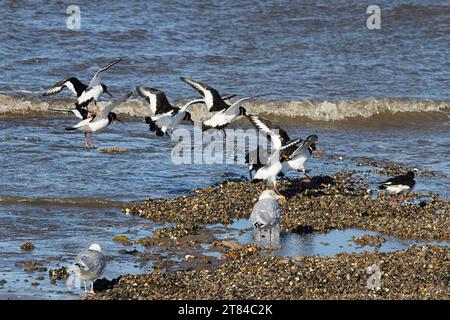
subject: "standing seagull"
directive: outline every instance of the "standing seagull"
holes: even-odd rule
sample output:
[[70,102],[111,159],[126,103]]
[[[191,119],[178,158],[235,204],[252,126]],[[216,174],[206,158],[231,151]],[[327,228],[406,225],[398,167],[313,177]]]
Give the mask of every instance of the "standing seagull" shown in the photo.
[[92,101],[96,104],[100,97],[103,93],[107,93],[108,95],[112,96],[109,92],[106,85],[105,85],[100,82],[104,71],[108,70],[108,69],[116,64],[122,60],[118,59],[113,61],[107,65],[96,72],[89,85],[87,86],[75,77],[71,77],[58,82],[49,89],[42,95],[47,96],[56,94],[62,91],[62,89],[67,88],[75,95],[77,96],[77,100],[75,105],[76,109],[87,108],[90,102]]
[[272,234],[272,230],[278,227],[280,222],[281,216],[281,209],[278,200],[283,201],[285,200],[284,196],[278,195],[274,191],[270,190],[264,190],[260,196],[258,201],[254,206],[249,220],[252,225],[256,230],[257,238],[261,239],[261,232],[265,230],[269,230],[269,240],[271,243]]
[[94,281],[98,278],[104,273],[106,266],[106,260],[101,251],[100,245],[96,244],[92,244],[89,249],[82,252],[77,255],[74,265],[70,270],[73,270],[77,279],[83,280],[84,284],[85,292],[87,295],[87,288],[86,281],[90,282],[90,288],[89,293],[94,294]]
[[204,99],[197,99],[190,101],[180,108],[172,106],[169,102],[164,92],[155,88],[141,87],[136,87],[137,91],[141,97],[145,98],[148,102],[151,110],[155,116],[145,117],[146,124],[149,124],[150,131],[155,131],[157,136],[163,136],[166,134],[171,136],[173,129],[182,121],[188,121],[192,122],[191,114],[185,110],[190,106],[197,103],[204,103]]
[[401,194],[402,198],[407,193],[413,190],[415,186],[416,181],[415,180],[415,174],[419,171],[416,169],[412,169],[414,170],[408,172],[404,175],[400,175],[389,179],[379,184],[379,190],[386,190],[391,196],[394,195]]
[[[117,118],[117,116],[112,110],[119,105],[125,102],[132,94],[132,92],[128,93],[128,94],[104,107],[102,111],[97,113],[97,115],[90,114],[87,118],[81,121],[77,124],[75,126],[66,128],[66,130],[78,130],[84,132],[85,138],[85,144],[87,148],[93,148],[95,147],[92,140],[92,132],[100,131],[105,128],[114,121],[123,122]],[[87,139],[89,133],[89,142]]]

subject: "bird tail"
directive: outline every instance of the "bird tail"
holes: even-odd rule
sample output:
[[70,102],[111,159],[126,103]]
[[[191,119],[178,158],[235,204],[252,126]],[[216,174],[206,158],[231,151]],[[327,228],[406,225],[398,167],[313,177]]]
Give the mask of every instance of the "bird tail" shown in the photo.
[[385,188],[387,187],[383,184],[380,184],[378,187],[378,189],[383,190],[387,189]]
[[152,132],[156,132],[156,135],[159,136],[164,136],[165,133],[157,126],[155,121],[150,117],[145,117],[145,121],[148,125],[149,123],[149,130]]

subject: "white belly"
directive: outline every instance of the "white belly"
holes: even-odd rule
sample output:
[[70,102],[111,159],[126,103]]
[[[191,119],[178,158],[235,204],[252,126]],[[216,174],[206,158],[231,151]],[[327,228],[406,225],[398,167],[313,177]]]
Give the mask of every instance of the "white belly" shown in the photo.
[[277,162],[272,164],[264,166],[257,171],[253,179],[257,179],[264,180],[271,183],[275,183],[277,175],[279,174],[282,169],[282,164],[279,162]]
[[386,191],[391,194],[407,193],[413,189],[408,186],[404,185],[397,185],[395,186],[388,186],[386,187]]
[[97,86],[96,86],[87,91],[84,91],[77,100],[79,104],[85,103],[85,102],[91,100],[89,99],[93,99],[97,102],[103,92],[103,88],[99,85]]
[[230,123],[236,119],[239,115],[239,110],[237,110],[238,112],[234,114],[228,114],[222,111],[221,111],[217,113],[210,119],[204,122],[206,126],[215,128],[224,126]]
[[304,171],[304,165],[308,158],[303,156],[299,156],[301,157],[296,157],[295,159],[286,161],[284,162],[287,162],[287,167],[290,169],[298,171]]
[[94,121],[90,122],[89,125],[90,131],[93,132],[99,131],[105,128],[109,125],[109,120],[107,119],[101,119],[95,120],[94,118]]

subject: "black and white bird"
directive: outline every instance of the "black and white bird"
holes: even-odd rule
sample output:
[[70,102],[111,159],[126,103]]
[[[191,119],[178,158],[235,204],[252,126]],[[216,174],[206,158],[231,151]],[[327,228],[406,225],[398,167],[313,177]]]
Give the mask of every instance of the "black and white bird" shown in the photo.
[[180,79],[188,84],[203,97],[204,100],[209,112],[216,112],[227,109],[230,105],[224,101],[228,99],[235,96],[233,95],[225,98],[221,96],[217,90],[201,82],[189,79],[185,77],[180,77]]
[[273,190],[264,190],[259,197],[258,201],[254,204],[251,215],[249,219],[251,224],[256,230],[255,237],[257,240],[261,240],[262,233],[265,231],[269,231],[269,241],[272,242],[272,234],[274,229],[278,228],[280,223],[281,217],[281,208],[279,203],[285,200],[284,196],[276,194]]
[[318,139],[318,135],[309,135],[306,139],[301,141],[299,145],[287,149],[282,155],[283,160],[282,163],[283,169],[281,171],[285,173],[289,170],[302,171],[306,177],[311,180],[311,178],[308,173],[310,171],[305,169],[305,164],[310,158],[313,152],[317,150],[315,142],[316,143]]
[[[316,143],[318,139],[317,135],[311,135],[304,140],[300,139],[295,139],[300,143],[291,145],[289,148],[285,148],[281,154],[282,170],[280,174],[282,177],[289,170],[301,171],[310,179],[308,172],[305,168],[305,162],[309,160],[312,154],[312,152],[317,150]],[[274,148],[278,149],[292,141],[286,131],[279,126],[272,123],[268,120],[262,117],[255,115],[247,115],[247,117],[252,124],[260,131],[267,135],[267,138],[271,141]],[[250,177],[252,171],[256,171],[263,166],[259,159],[252,156],[253,163],[248,162],[248,168]],[[257,150],[259,152],[259,145]],[[253,154],[256,152],[252,150]],[[248,158],[250,161],[250,156]]]
[[42,95],[48,96],[56,94],[60,92],[65,88],[69,89],[73,94],[77,96],[77,100],[75,105],[78,110],[83,108],[87,108],[90,102],[92,101],[96,104],[102,94],[106,93],[112,96],[108,90],[107,86],[101,83],[101,79],[104,72],[122,60],[120,59],[116,59],[104,67],[97,71],[93,78],[88,86],[75,77],[71,77],[60,81],[55,84]]
[[391,195],[396,195],[401,194],[402,196],[407,193],[408,193],[414,189],[416,183],[415,178],[415,174],[419,171],[416,169],[411,170],[413,171],[408,171],[406,174],[397,176],[389,179],[379,184],[379,189],[384,190]]
[[[78,130],[84,132],[85,140],[85,146],[88,148],[93,148],[95,147],[92,140],[92,133],[102,130],[114,121],[123,123],[112,110],[116,107],[125,102],[133,94],[131,92],[120,98],[106,106],[100,111],[95,115],[89,114],[87,118],[81,121],[75,125],[71,127],[67,127],[66,130]],[[89,134],[89,140],[87,139]]]
[[104,272],[106,268],[106,260],[102,253],[100,245],[96,244],[92,244],[89,249],[82,252],[77,255],[74,265],[69,268],[70,271],[74,272],[76,278],[82,280],[84,283],[85,293],[88,294],[88,288],[85,282],[89,282],[89,293],[94,294],[94,281],[101,276]]
[[149,117],[145,117],[145,121],[149,126],[150,131],[155,132],[157,136],[171,135],[175,127],[183,121],[190,121],[192,124],[191,114],[187,110],[188,107],[194,104],[200,103],[204,103],[204,99],[196,99],[190,101],[181,107],[175,107],[170,104],[164,92],[155,88],[143,87],[137,87],[136,89],[139,95],[145,99],[149,103],[150,109],[154,115]]
[[296,140],[292,140],[283,146],[279,148],[274,150],[272,154],[268,160],[268,163],[259,168],[256,172],[254,176],[252,181],[256,182],[261,180],[266,182],[268,184],[272,185],[275,192],[279,194],[276,184],[276,180],[277,176],[281,173],[282,169],[282,164],[280,160],[281,154],[286,149],[296,145],[301,142],[301,138]]
[[254,95],[256,96],[242,98],[229,105],[225,100],[231,98],[229,97],[223,99],[217,90],[206,84],[183,77],[180,79],[188,84],[202,96],[209,112],[216,112],[213,117],[203,122],[202,127],[203,130],[215,129],[219,130],[223,129],[240,116],[246,116],[246,109],[238,104],[247,101],[264,95]]

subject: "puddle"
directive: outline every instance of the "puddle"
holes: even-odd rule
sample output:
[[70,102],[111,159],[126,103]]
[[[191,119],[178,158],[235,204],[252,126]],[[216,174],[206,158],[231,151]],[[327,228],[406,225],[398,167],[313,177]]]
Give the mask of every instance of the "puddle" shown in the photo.
[[[376,236],[381,236],[387,240],[378,248],[378,252],[391,252],[406,249],[411,246],[416,245],[420,246],[425,245],[440,245],[449,246],[450,242],[424,242],[409,240],[404,240],[377,232],[358,229],[347,229],[343,230],[334,230],[327,233],[280,234],[279,239],[272,233],[272,245],[281,247],[279,249],[271,252],[271,254],[287,257],[308,256],[324,256],[331,257],[340,253],[360,253],[366,251],[374,251],[374,246],[360,246],[351,239],[354,237],[361,237],[365,235]],[[226,232],[217,236],[221,239],[233,239],[240,243],[246,244],[259,242],[255,238],[255,233],[247,219],[241,219],[228,226],[218,225],[210,226],[215,229],[224,230]],[[215,253],[209,253],[209,255],[218,257]],[[263,244],[269,244],[267,239]]]

